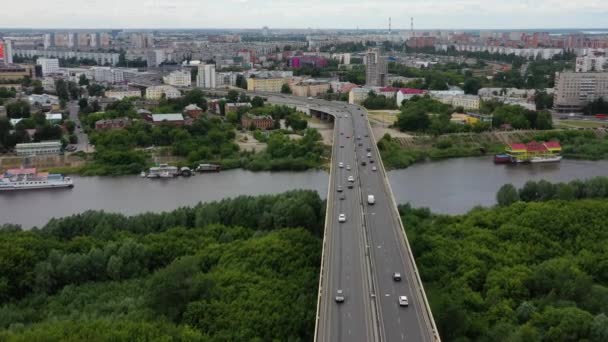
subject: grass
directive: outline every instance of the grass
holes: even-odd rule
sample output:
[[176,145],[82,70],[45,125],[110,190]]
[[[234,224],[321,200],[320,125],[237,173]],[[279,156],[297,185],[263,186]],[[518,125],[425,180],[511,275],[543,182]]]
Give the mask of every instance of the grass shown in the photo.
[[575,120],[562,120],[557,122],[557,126],[562,126],[568,128],[568,127],[585,128],[599,128],[608,125],[608,122],[604,123],[604,122],[589,121]]

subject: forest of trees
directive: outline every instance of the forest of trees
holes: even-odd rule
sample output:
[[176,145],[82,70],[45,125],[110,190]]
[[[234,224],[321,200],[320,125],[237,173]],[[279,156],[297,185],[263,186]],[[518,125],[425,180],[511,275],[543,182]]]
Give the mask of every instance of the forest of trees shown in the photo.
[[510,205],[518,201],[531,202],[535,202],[555,200],[566,200],[589,199],[598,198],[603,199],[608,198],[608,177],[598,177],[586,180],[575,180],[568,183],[552,183],[545,180],[537,181],[529,181],[525,183],[523,187],[517,190],[512,184],[506,184],[501,187],[497,193],[497,201],[499,205],[504,206]]
[[553,201],[538,203],[519,202],[510,206],[491,209],[475,209],[463,216],[440,216],[431,214],[427,209],[413,209],[406,205],[399,207],[425,288],[443,341],[581,341],[600,342],[608,340],[608,265],[606,256],[608,243],[608,200]]
[[61,219],[53,219],[44,228],[24,231],[15,226],[4,225],[0,230],[0,340],[30,341],[35,340],[79,341],[158,340],[203,341],[213,340],[232,341],[311,340],[313,332],[324,213],[324,204],[315,191],[293,191],[279,195],[252,197],[245,196],[159,214],[150,213],[129,217],[122,215],[91,211]]

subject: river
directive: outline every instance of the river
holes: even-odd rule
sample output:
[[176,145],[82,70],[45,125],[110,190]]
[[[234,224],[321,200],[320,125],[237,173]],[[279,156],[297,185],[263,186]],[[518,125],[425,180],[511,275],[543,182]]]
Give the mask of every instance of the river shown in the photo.
[[[322,197],[326,197],[328,182],[328,173],[324,171],[286,172],[253,172],[242,170],[230,170],[217,173],[203,174],[192,177],[167,180],[150,180],[136,176],[114,177],[74,177],[75,187],[71,189],[39,190],[8,193],[0,193],[0,224],[7,223],[21,224],[25,228],[44,225],[50,218],[67,216],[92,209],[123,213],[131,215],[151,211],[155,212],[169,211],[181,206],[191,206],[201,202],[207,202],[240,195],[274,194],[294,189],[308,189],[317,191]],[[491,157],[463,158],[418,164],[406,169],[389,172],[390,183],[398,203],[410,203],[415,207],[428,207],[436,213],[456,214],[465,213],[476,205],[489,206],[495,205],[495,194],[504,183],[511,183],[520,188],[526,181],[543,179],[553,182],[562,182],[599,176],[608,176],[608,161],[583,161],[565,160],[556,164],[508,165],[493,165]]]
[[252,172],[238,169],[212,173],[199,174],[189,178],[163,179],[148,179],[137,176],[109,177],[72,177],[75,185],[73,189],[51,189],[0,193],[0,223],[12,223],[21,224],[24,228],[41,227],[51,218],[67,216],[91,209],[95,209],[132,215],[150,211],[154,212],[169,211],[182,206],[191,206],[201,202],[208,202],[241,195],[275,194],[295,189],[307,189],[316,190],[325,198],[327,193],[328,181],[328,173],[324,171],[284,172]]
[[600,176],[608,176],[608,161],[593,161],[563,160],[559,163],[524,164],[516,165],[494,165],[491,157],[475,157],[473,158],[461,158],[417,164],[407,169],[392,171],[388,174],[392,189],[398,203],[402,204],[409,203],[414,207],[428,207],[435,213],[456,214],[465,213],[476,206],[493,206],[496,202],[496,193],[503,184],[510,183],[519,188],[531,179],[537,181],[542,179],[552,182],[566,182],[576,179],[585,179]]

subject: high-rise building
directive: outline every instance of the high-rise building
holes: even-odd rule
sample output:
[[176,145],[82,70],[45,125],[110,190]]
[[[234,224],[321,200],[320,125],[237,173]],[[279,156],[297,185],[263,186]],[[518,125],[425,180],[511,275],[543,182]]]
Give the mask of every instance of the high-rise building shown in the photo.
[[55,58],[38,58],[36,64],[41,66],[43,76],[45,76],[49,74],[58,73],[59,69],[59,60]]
[[10,40],[6,39],[4,41],[0,40],[0,64],[8,65],[13,63],[13,56],[12,43]]
[[593,53],[587,55],[576,58],[576,64],[575,68],[576,72],[590,72],[595,71],[599,72],[608,70],[608,58],[604,54],[597,53],[599,54]]
[[579,111],[588,103],[601,98],[608,99],[608,72],[581,72],[577,73],[573,72],[557,72],[555,80],[554,109],[560,112],[570,112]]
[[368,50],[365,56],[366,74],[366,86],[374,86],[383,87],[387,85],[388,79],[388,68],[387,59],[380,55],[380,50],[377,48],[373,48]]
[[197,86],[203,88],[216,88],[216,76],[215,65],[211,64],[206,64],[204,65],[202,64],[198,66]]

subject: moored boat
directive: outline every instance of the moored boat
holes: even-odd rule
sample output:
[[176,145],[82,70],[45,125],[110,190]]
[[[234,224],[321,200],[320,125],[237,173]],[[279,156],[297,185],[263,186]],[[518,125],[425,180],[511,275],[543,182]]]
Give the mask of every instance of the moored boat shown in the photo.
[[51,174],[44,172],[37,172],[36,168],[20,168],[18,169],[9,169],[2,175],[0,175],[0,191],[7,191],[26,190],[41,189],[64,188],[69,188],[73,187],[73,180],[69,177],[65,177],[61,174]]
[[511,156],[507,154],[498,154],[494,156],[494,163],[497,164],[502,164],[513,163],[513,160]]

